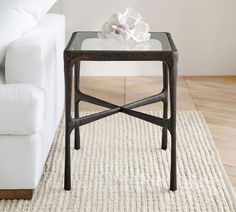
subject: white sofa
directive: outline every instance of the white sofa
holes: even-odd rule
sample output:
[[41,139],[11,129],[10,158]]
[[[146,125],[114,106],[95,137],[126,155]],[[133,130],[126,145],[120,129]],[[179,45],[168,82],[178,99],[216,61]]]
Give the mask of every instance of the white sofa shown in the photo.
[[[31,191],[36,188],[39,182],[55,133],[63,112],[64,106],[64,86],[63,57],[65,29],[65,25],[64,16],[56,14],[46,14],[35,27],[10,44],[7,48],[5,60],[5,68],[1,68],[0,73],[0,198],[24,198],[23,191],[30,191],[25,198],[30,198]],[[18,194],[14,197],[9,196],[9,194]]]

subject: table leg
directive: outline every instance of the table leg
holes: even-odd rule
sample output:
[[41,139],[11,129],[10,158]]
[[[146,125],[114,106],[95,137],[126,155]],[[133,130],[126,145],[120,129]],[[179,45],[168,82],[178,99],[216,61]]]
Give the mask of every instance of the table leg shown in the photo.
[[[168,117],[168,68],[166,64],[164,62],[163,65],[163,91],[166,92],[166,98],[163,102],[163,119],[167,119]],[[162,131],[162,144],[161,148],[164,150],[168,149],[167,148],[167,128],[164,128],[163,126]]]
[[[80,62],[77,62],[75,65],[74,83],[74,90],[75,94],[74,105],[74,112],[75,116],[74,114],[75,119],[78,119],[79,117],[79,102],[80,102],[78,94],[79,89],[80,77]],[[80,134],[79,127],[78,127],[76,128],[75,129],[74,147],[76,150],[80,149]]]
[[70,135],[72,130],[71,127],[71,101],[72,81],[72,68],[70,65],[69,59],[65,56],[64,57],[64,64],[65,84],[65,95],[66,105],[65,124],[65,168],[64,185],[64,189],[66,190],[70,190],[71,188],[71,173],[70,154]]
[[171,111],[170,124],[171,144],[171,163],[170,182],[170,190],[173,191],[177,190],[177,181],[176,155],[176,93],[177,73],[177,59],[173,59],[173,62],[170,63],[169,68],[169,75],[170,91]]

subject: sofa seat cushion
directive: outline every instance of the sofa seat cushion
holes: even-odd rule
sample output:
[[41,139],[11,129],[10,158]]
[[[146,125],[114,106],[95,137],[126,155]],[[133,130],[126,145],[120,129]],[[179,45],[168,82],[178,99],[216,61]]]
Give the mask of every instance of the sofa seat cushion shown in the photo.
[[36,86],[29,84],[1,84],[0,87],[0,134],[17,135],[29,135],[40,132],[45,114],[45,98],[44,93],[42,89]]

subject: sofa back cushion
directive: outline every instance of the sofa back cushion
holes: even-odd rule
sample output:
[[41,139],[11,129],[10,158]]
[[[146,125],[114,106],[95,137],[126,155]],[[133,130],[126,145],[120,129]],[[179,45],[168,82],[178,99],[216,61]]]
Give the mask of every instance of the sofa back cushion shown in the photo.
[[25,12],[30,14],[34,17],[36,21],[39,21],[49,10],[57,0],[1,0],[1,7],[4,8],[8,8],[10,7],[20,11]]
[[7,48],[9,44],[21,36],[35,26],[38,22],[48,11],[51,7],[57,0],[1,0],[0,17],[0,38],[1,36],[0,43],[0,66],[4,64],[5,57]]

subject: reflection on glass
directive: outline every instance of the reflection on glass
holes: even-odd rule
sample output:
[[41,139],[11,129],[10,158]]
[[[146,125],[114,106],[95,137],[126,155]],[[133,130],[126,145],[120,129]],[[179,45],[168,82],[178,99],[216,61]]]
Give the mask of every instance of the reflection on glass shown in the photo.
[[158,51],[162,50],[162,45],[160,41],[155,39],[150,39],[149,41],[145,42],[139,43],[133,40],[130,40],[123,42],[113,39],[107,39],[91,38],[87,38],[89,39],[85,39],[82,43],[81,49],[84,50],[117,50],[126,51],[124,50],[131,51],[147,51],[149,50]]

